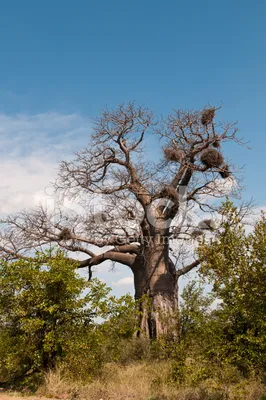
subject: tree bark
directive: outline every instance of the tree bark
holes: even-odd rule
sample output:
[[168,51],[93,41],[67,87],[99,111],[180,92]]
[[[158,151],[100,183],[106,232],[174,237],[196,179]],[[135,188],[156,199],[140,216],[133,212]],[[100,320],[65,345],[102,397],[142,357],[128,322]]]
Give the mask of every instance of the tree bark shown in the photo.
[[143,249],[143,253],[137,257],[135,263],[132,268],[134,274],[135,296],[138,301],[140,298],[140,308],[139,335],[144,335],[150,338],[157,338],[163,335],[177,336],[178,332],[178,286],[177,275],[173,264],[169,257],[168,238],[160,234],[156,234],[150,239],[148,244]]

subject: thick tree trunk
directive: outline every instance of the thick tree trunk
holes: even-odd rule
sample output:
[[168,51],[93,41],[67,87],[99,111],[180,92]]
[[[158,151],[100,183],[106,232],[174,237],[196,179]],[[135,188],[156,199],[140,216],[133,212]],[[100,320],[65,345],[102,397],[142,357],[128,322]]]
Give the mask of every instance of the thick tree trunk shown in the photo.
[[135,295],[136,299],[140,299],[144,295],[144,299],[140,304],[140,328],[139,335],[143,334],[150,338],[157,338],[163,335],[177,335],[178,325],[178,285],[176,272],[173,264],[169,257],[169,253],[168,244],[164,236],[158,234],[153,237],[143,249],[143,252],[136,261],[136,265],[132,268],[134,273]]

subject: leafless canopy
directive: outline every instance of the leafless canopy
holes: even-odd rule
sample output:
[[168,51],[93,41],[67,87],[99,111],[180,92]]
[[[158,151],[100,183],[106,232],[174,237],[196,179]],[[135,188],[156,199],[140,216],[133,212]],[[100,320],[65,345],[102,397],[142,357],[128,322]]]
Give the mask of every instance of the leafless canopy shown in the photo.
[[[34,249],[42,249],[55,244],[70,252],[79,252],[86,255],[86,259],[80,262],[80,267],[92,267],[106,260],[122,263],[132,268],[147,239],[156,233],[158,225],[154,226],[153,218],[162,222],[162,226],[166,227],[164,233],[170,240],[184,238],[191,228],[184,218],[180,218],[180,193],[184,193],[182,200],[188,210],[196,203],[201,209],[210,211],[209,196],[223,197],[223,182],[229,180],[234,182],[233,167],[224,162],[221,147],[223,142],[230,141],[241,143],[236,137],[237,128],[235,123],[223,123],[215,122],[214,116],[218,109],[208,108],[197,111],[176,110],[166,118],[156,121],[151,111],[144,107],[139,107],[132,103],[118,106],[116,110],[104,110],[99,118],[95,120],[94,129],[86,148],[76,153],[72,161],[63,161],[60,166],[58,176],[54,184],[55,207],[51,210],[44,205],[32,211],[28,210],[4,219],[0,245],[1,256],[9,260],[24,257],[29,257]],[[72,213],[65,209],[65,199],[72,204]],[[187,266],[181,265],[181,271],[186,272],[195,264]]]

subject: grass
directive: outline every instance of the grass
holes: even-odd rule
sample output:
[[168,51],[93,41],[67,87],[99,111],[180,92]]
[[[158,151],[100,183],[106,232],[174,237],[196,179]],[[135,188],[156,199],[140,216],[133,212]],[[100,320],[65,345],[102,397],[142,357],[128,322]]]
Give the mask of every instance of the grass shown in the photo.
[[195,386],[179,385],[173,382],[169,378],[169,372],[170,366],[168,361],[162,362],[138,362],[127,365],[111,364],[106,365],[101,376],[86,384],[71,379],[63,372],[59,370],[46,374],[45,382],[38,390],[37,395],[52,398],[62,399],[103,400],[209,400],[266,400],[266,386],[257,379],[241,380],[237,382],[230,382],[222,383],[214,379],[208,379]]

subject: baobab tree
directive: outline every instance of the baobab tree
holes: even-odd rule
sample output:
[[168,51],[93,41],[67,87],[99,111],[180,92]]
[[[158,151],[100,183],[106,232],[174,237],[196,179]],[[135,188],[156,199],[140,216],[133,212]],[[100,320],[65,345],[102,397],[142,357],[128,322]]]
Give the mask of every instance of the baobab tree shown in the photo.
[[[42,249],[54,243],[72,254],[78,252],[87,256],[79,264],[80,268],[87,267],[91,278],[94,267],[107,260],[127,266],[133,272],[136,298],[148,297],[150,301],[149,308],[142,304],[141,331],[151,337],[157,337],[168,330],[161,315],[176,315],[178,304],[178,278],[199,265],[200,261],[190,254],[188,263],[180,250],[185,239],[193,240],[205,230],[214,230],[213,221],[207,220],[197,226],[192,218],[187,218],[188,210],[197,205],[201,212],[210,212],[212,208],[211,197],[223,197],[222,184],[235,182],[232,167],[227,164],[221,151],[221,144],[226,141],[241,142],[236,137],[237,128],[235,123],[215,123],[217,108],[209,107],[196,111],[177,110],[166,118],[156,121],[151,111],[131,103],[119,106],[116,110],[105,110],[95,121],[88,147],[76,153],[73,161],[63,161],[60,165],[58,176],[53,186],[55,198],[59,199],[54,210],[42,206],[7,217],[4,222],[6,227],[1,234],[1,256],[9,260],[17,258],[29,257],[33,249]],[[64,207],[65,198],[81,207],[83,212],[68,213]]]

